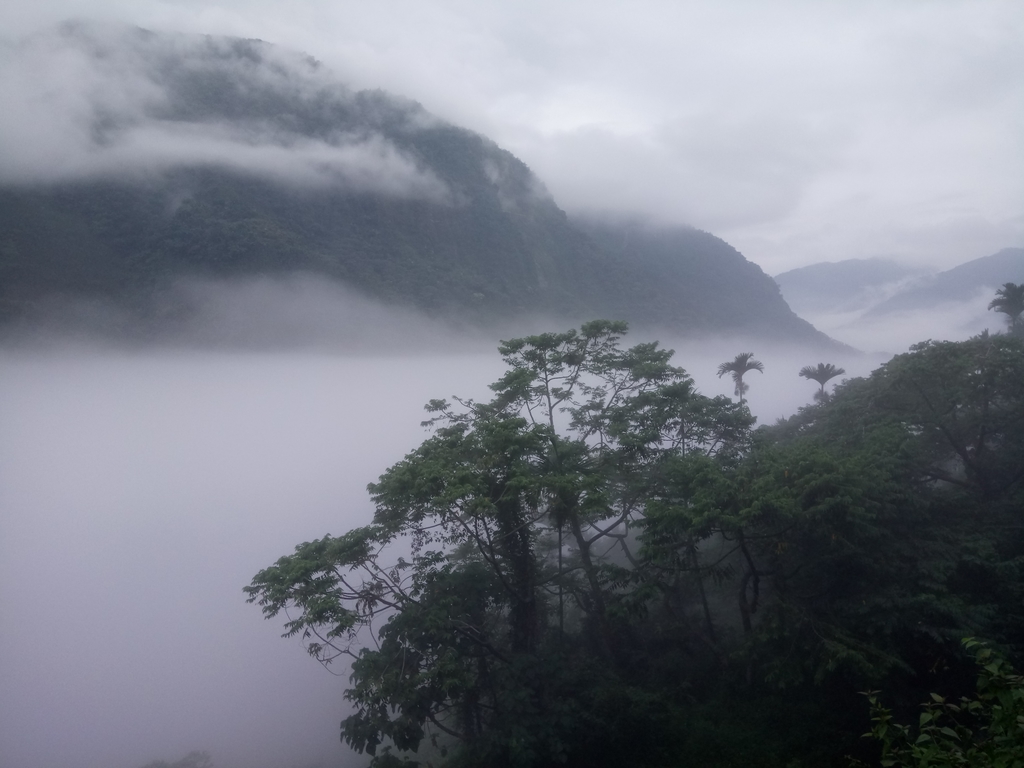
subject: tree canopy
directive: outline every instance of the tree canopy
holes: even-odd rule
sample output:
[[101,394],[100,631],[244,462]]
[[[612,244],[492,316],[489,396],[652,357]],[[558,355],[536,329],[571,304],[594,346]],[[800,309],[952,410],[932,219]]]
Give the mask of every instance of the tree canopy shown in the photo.
[[916,728],[894,722],[892,712],[879,701],[877,692],[867,693],[873,717],[870,735],[882,744],[882,766],[897,768],[1007,768],[1021,764],[1024,759],[1024,677],[1015,673],[1002,656],[973,638],[965,638],[964,646],[974,652],[978,668],[978,693],[954,701],[933,692],[925,703]]
[[928,689],[962,689],[973,665],[958,643],[966,633],[987,637],[1014,661],[1024,653],[1022,502],[1024,498],[1024,345],[1007,335],[919,345],[866,378],[847,381],[829,398],[772,427],[757,429],[747,408],[724,397],[706,398],[657,343],[620,347],[624,324],[597,320],[576,330],[507,341],[499,349],[508,367],[488,402],[435,400],[428,405],[430,437],[368,487],[377,509],[370,525],[304,544],[257,575],[245,592],[272,618],[287,610],[286,634],[305,637],[309,652],[327,664],[344,656],[351,663],[350,714],[342,723],[342,738],[378,766],[417,764],[518,766],[689,765],[844,765],[847,753],[871,760],[871,748],[858,738],[869,726],[860,690],[882,687],[896,692],[896,706],[912,706]]

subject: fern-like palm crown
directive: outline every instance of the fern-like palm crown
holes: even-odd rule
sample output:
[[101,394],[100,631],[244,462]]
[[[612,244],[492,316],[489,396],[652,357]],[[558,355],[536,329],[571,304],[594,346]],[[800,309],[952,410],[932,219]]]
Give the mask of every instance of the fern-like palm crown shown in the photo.
[[1008,283],[996,291],[996,296],[987,307],[991,310],[993,309],[1005,315],[1009,318],[1010,333],[1020,332],[1021,322],[1021,316],[1024,312],[1024,284]]
[[753,358],[753,353],[748,352],[738,354],[733,361],[723,363],[719,365],[717,374],[719,378],[729,372],[735,384],[735,393],[740,399],[743,404],[743,395],[750,387],[743,382],[744,374],[754,369],[763,374],[764,368],[763,363]]

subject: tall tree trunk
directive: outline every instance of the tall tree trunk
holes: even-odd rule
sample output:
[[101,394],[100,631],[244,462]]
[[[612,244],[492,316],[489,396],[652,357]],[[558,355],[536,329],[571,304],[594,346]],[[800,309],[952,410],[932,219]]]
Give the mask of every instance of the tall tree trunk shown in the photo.
[[492,498],[496,509],[499,534],[499,545],[508,563],[511,590],[509,615],[511,647],[514,652],[529,652],[535,649],[539,628],[539,615],[536,594],[535,563],[530,528],[522,512],[521,502],[517,495],[507,493],[507,487],[502,483],[492,489]]
[[717,640],[715,632],[710,609],[700,570],[700,566],[695,544],[692,534],[689,538],[689,553],[692,565],[695,571],[699,594],[705,621],[705,629],[712,642],[717,644]]
[[[751,616],[757,609],[759,597],[759,589],[760,575],[746,546],[742,531],[739,531],[738,536],[740,548],[746,562],[746,566],[739,590],[738,601],[744,633],[748,635],[752,633],[752,625]],[[753,602],[749,601],[747,596],[748,585],[753,582]]]
[[621,661],[616,652],[616,647],[607,613],[607,606],[603,592],[597,572],[597,568],[590,554],[590,544],[586,538],[574,504],[568,511],[566,518],[580,553],[581,563],[590,588],[589,597],[594,618],[597,622],[602,651],[609,659],[617,664]]

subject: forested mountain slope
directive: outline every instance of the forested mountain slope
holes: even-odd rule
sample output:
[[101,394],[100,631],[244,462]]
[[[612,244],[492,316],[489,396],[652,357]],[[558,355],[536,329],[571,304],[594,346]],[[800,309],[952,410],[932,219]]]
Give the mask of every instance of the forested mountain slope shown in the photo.
[[[611,264],[615,264],[620,275],[608,296],[613,315],[625,317],[643,307],[643,321],[667,328],[685,327],[707,333],[753,328],[762,323],[780,338],[811,339],[806,332],[808,324],[794,313],[782,298],[778,287],[763,271],[726,242],[706,232],[694,229],[656,229],[634,224],[583,220],[576,223]],[[608,274],[614,274],[615,269],[609,265]]]
[[108,297],[144,312],[149,298],[183,276],[217,277],[311,273],[339,281],[374,298],[416,308],[442,318],[499,324],[534,313],[573,319],[607,316],[688,333],[734,333],[826,345],[833,342],[791,313],[771,279],[717,237],[692,230],[657,233],[626,226],[575,226],[525,164],[484,137],[434,118],[418,104],[377,91],[352,92],[314,61],[259,41],[150,33],[143,30],[69,24],[21,45],[40,60],[58,83],[62,56],[93,76],[84,107],[51,110],[59,145],[22,160],[12,155],[0,165],[0,317],[16,317],[52,294]]

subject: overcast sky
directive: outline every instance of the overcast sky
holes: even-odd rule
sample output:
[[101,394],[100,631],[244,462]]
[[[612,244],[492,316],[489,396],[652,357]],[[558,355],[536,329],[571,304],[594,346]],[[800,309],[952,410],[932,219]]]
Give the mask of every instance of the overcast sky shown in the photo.
[[737,0],[651,2],[430,0],[293,0],[7,0],[0,8],[0,32],[10,41],[69,17],[128,22],[153,29],[253,37],[308,52],[356,88],[379,87],[417,100],[441,117],[482,132],[530,164],[565,210],[629,214],[706,229],[726,239],[771,274],[818,261],[886,255],[943,269],[1024,242],[1024,10],[1019,0],[921,0],[917,2],[744,2]]

